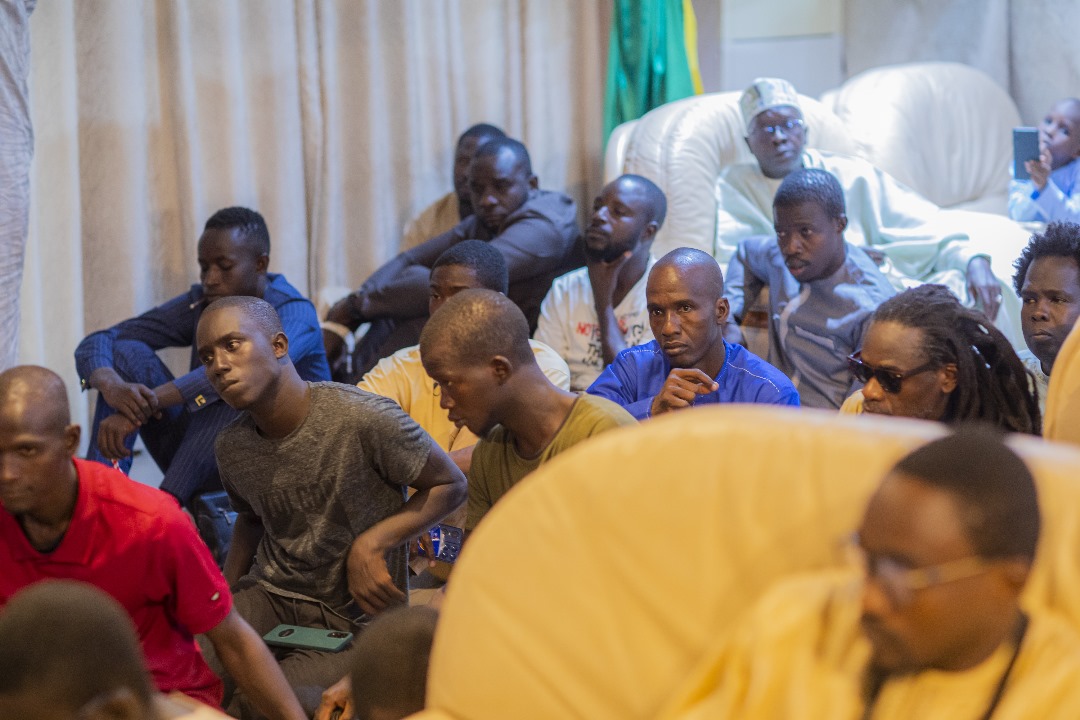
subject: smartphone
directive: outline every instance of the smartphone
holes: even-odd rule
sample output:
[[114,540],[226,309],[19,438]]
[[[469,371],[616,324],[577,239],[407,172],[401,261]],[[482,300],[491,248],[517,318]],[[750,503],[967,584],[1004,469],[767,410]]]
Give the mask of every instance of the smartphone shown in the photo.
[[1033,127],[1019,127],[1013,129],[1014,167],[1014,178],[1018,180],[1026,180],[1031,178],[1024,166],[1024,163],[1029,160],[1037,160],[1039,156],[1039,145],[1038,130]]
[[463,544],[464,533],[462,529],[454,526],[440,524],[433,527],[429,531],[436,560],[451,564],[455,562]]
[[310,649],[328,652],[339,652],[352,640],[353,634],[349,632],[281,624],[263,636],[264,641],[269,645],[277,647]]

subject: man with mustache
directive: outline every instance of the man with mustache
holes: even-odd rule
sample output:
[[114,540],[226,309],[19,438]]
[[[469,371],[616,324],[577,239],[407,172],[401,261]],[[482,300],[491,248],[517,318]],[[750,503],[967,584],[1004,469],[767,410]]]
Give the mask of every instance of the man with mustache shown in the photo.
[[556,279],[543,302],[535,338],[556,350],[571,368],[571,387],[575,390],[585,390],[619,351],[651,340],[645,294],[646,275],[656,261],[651,252],[652,243],[663,222],[666,211],[666,199],[662,191],[647,178],[627,174],[606,185],[594,202],[592,216],[584,234],[586,265]]
[[964,718],[1073,718],[1080,707],[1080,640],[1071,626],[1045,609],[1021,607],[1020,599],[1035,560],[1041,521],[1035,483],[1027,467],[994,430],[968,428],[914,450],[891,470],[870,499],[850,546],[852,567],[781,580],[749,612],[696,674],[699,678],[664,720],[713,717],[769,719],[793,717],[838,720],[914,718],[925,720]]
[[[725,291],[734,319],[742,319],[747,295],[756,295],[756,288],[767,287],[770,307],[769,361],[793,379],[805,406],[838,409],[857,383],[849,367],[848,358],[860,348],[872,312],[896,291],[867,254],[843,240],[847,223],[843,193],[834,175],[819,169],[798,170],[788,175],[781,184],[773,203],[776,235],[743,239],[729,267]],[[736,324],[729,325],[728,340],[738,334]]]
[[662,257],[651,270],[646,287],[647,305],[654,341],[621,351],[587,391],[620,404],[638,420],[700,404],[740,402],[799,405],[799,395],[789,379],[777,369],[739,345],[724,341],[723,330],[729,314],[728,302],[724,297],[724,277],[715,260],[708,254],[696,249],[680,248]]

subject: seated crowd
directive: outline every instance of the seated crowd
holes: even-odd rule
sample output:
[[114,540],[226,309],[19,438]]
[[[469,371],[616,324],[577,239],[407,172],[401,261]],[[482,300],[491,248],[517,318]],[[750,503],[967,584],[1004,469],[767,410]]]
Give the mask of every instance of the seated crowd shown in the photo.
[[[935,230],[938,208],[862,160],[809,149],[797,94],[785,80],[758,79],[739,103],[754,163],[730,165],[717,180],[717,254],[682,247],[657,257],[652,247],[668,213],[664,192],[647,177],[625,174],[602,188],[583,230],[569,196],[540,188],[526,147],[489,124],[470,127],[456,144],[453,189],[411,223],[401,251],[319,321],[313,305],[281,275],[269,272],[270,234],[259,212],[230,207],[211,215],[197,244],[201,283],[165,304],[85,337],[74,354],[82,389],[98,389],[86,460],[77,458],[81,430],[70,418],[64,380],[51,370],[23,365],[0,374],[0,717],[166,718],[190,698],[242,718],[401,718],[423,707],[426,670],[438,610],[408,605],[411,552],[436,557],[429,530],[441,522],[469,535],[507,492],[547,461],[598,434],[711,403],[756,403],[888,415],[1038,435],[1054,360],[1080,315],[1080,227],[1071,192],[1080,159],[1080,100],[1061,101],[1043,124],[1043,156],[1028,163],[1029,186],[1014,185],[1009,212],[1018,219],[1053,221],[1031,237],[1013,277],[1027,349],[1019,354],[994,323],[1004,286],[968,236]],[[1080,652],[1040,618],[1029,619],[1017,608],[1040,529],[1033,482],[1022,462],[986,429],[959,431],[908,456],[882,483],[866,510],[853,547],[863,559],[861,608],[849,608],[851,577],[794,581],[767,597],[715,662],[740,672],[711,675],[678,717],[746,717],[786,693],[821,694],[820,717],[870,717],[876,708],[919,707],[918,697],[936,692],[922,670],[962,673],[990,661],[1001,682],[986,707],[1016,707],[1001,689],[1047,664],[1063,674],[1056,688],[1080,687]],[[867,673],[813,688],[799,645],[832,634],[851,641]],[[920,626],[901,617],[916,595],[991,568],[979,583]],[[200,538],[190,516],[206,494],[225,494],[235,516],[231,538]],[[126,479],[137,436],[165,476],[159,491]],[[767,308],[768,357],[752,354],[739,327],[757,303]],[[156,352],[167,347],[190,348],[190,371],[175,377]],[[774,628],[774,608],[794,598],[803,610]],[[62,634],[60,644],[40,642],[34,632],[45,624]],[[331,648],[305,639],[311,629],[344,641]],[[983,459],[976,468],[946,461],[958,452]],[[297,632],[296,643],[266,643],[264,636]],[[52,669],[61,657],[73,663],[63,678]]]

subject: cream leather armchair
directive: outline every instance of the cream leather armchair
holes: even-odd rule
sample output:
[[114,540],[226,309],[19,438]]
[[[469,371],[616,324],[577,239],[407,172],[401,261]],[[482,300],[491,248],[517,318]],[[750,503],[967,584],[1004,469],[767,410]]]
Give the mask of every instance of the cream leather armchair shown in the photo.
[[[562,718],[621,719],[655,717],[714,643],[771,584],[787,574],[842,564],[840,546],[856,526],[872,489],[901,456],[945,431],[936,423],[867,416],[844,417],[822,411],[745,405],[699,408],[599,436],[552,460],[512,490],[477,528],[454,570],[435,640],[428,679],[428,719]],[[1080,449],[1029,437],[1010,441],[1036,474],[1044,516],[1042,542],[1024,602],[1055,609],[1080,628]]]

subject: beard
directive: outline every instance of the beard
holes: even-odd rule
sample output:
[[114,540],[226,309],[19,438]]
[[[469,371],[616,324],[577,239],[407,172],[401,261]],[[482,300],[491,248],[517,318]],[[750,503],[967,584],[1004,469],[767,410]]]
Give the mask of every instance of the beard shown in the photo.
[[584,251],[587,260],[591,262],[597,262],[610,263],[622,256],[627,248],[617,248],[610,245],[602,249],[594,249],[586,245]]

